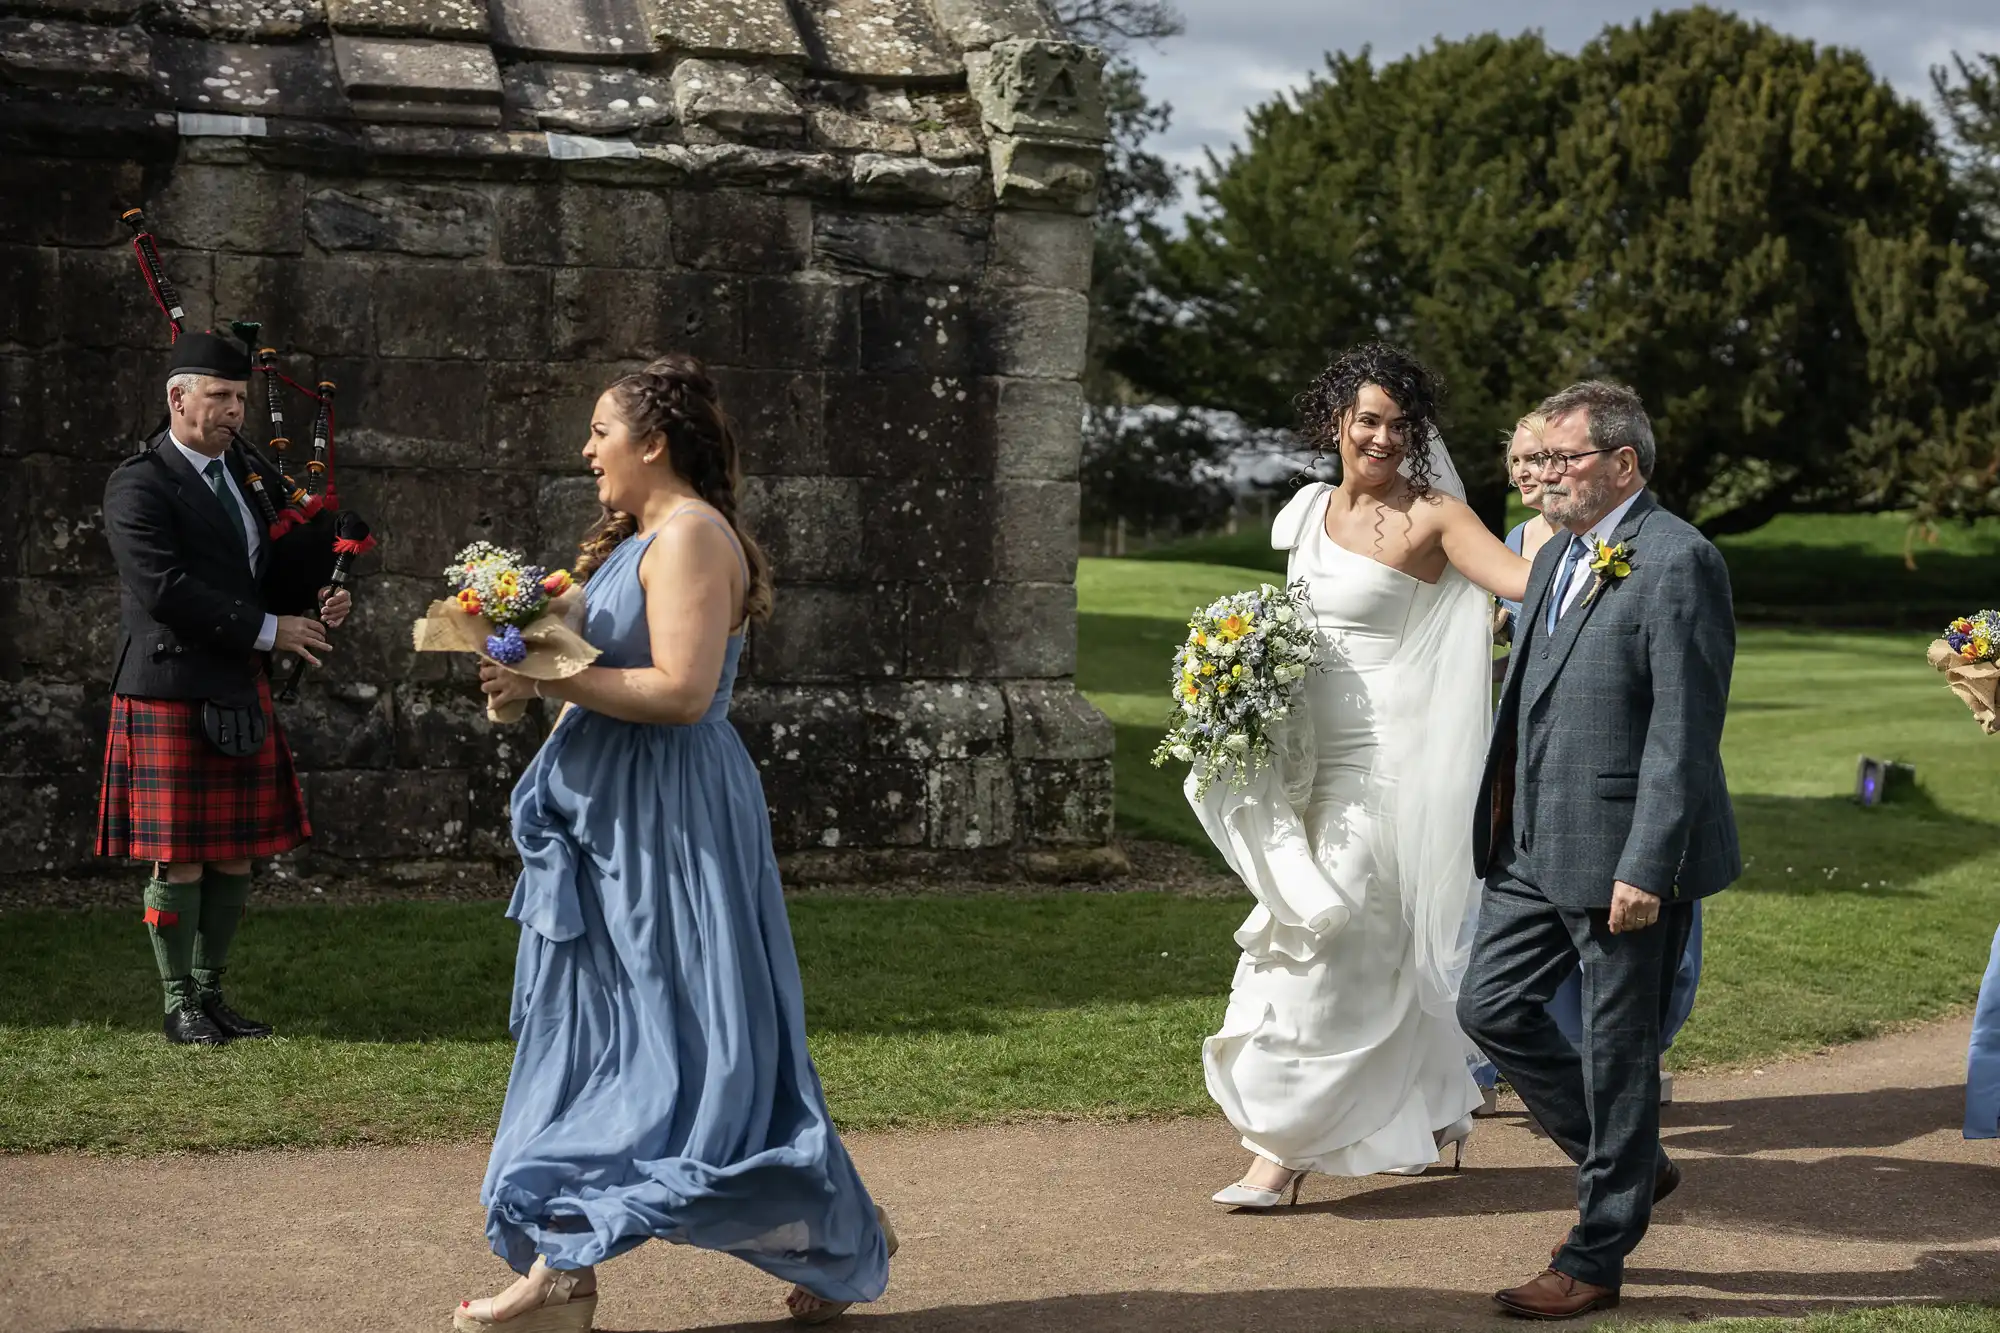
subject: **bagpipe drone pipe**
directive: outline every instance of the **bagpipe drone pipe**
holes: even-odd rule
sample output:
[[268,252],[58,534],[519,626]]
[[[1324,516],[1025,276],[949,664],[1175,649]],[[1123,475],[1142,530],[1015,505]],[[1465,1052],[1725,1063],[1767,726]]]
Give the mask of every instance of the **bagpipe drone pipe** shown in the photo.
[[[356,558],[376,545],[368,525],[358,513],[339,508],[334,469],[334,383],[322,380],[312,390],[290,379],[278,369],[276,348],[261,344],[261,323],[235,321],[230,331],[252,354],[252,377],[262,376],[271,437],[261,448],[239,431],[232,431],[233,443],[246,465],[246,480],[271,542],[264,583],[271,605],[286,611],[317,607],[319,589],[346,587]],[[133,208],[121,216],[134,233],[133,248],[144,279],[176,342],[184,330],[185,313],[178,292],[166,273],[142,209]],[[284,387],[316,403],[302,484],[289,468],[291,442],[285,432]],[[293,701],[310,664],[300,658],[275,694],[281,702]]]

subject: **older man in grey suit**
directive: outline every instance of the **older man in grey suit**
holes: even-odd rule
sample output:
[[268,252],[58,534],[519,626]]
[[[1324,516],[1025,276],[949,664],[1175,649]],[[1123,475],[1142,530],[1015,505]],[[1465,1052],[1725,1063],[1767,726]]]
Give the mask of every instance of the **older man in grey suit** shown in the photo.
[[[1458,1011],[1463,1028],[1489,1055],[1551,1138],[1578,1164],[1579,1220],[1541,1275],[1494,1298],[1510,1314],[1557,1320],[1616,1305],[1624,1261],[1647,1230],[1652,1207],[1680,1183],[1659,1142],[1659,1035],[1696,900],[1728,886],[1740,872],[1739,848],[1719,751],[1734,650],[1734,625],[1728,574],[1718,551],[1690,525],[1665,511],[1644,489],[1656,461],[1651,425],[1636,393],[1619,385],[1586,381],[1545,400],[1544,514],[1559,529],[1534,564],[1486,768],[1474,848],[1487,885]],[[1582,971],[1582,1057],[1562,1036],[1544,1006],[1580,960]]]

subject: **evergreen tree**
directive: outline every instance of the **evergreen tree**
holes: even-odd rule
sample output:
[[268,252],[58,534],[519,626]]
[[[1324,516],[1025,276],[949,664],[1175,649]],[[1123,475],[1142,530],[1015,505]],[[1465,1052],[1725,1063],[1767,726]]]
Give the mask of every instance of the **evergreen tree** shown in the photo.
[[[1336,55],[1305,89],[1255,110],[1245,147],[1200,174],[1203,211],[1182,239],[1153,235],[1162,273],[1139,340],[1114,363],[1156,395],[1279,422],[1290,397],[1342,345],[1385,334],[1410,345],[1447,379],[1446,427],[1469,483],[1490,512],[1500,493],[1498,434],[1549,389],[1589,375],[1633,383],[1654,415],[1662,453],[1655,486],[1664,502],[1715,532],[1745,530],[1784,510],[1906,506],[1957,514],[1995,503],[1979,481],[1996,437],[1996,302],[1971,209],[1972,173],[1960,183],[1930,121],[1847,51],[1815,45],[1702,6],[1607,30],[1573,58],[1550,52],[1536,36],[1444,42],[1378,69],[1367,56]],[[1966,114],[1991,106],[1992,65],[1961,67]]]
[[1937,518],[1971,518],[2000,514],[2000,56],[1953,57],[1953,65],[1931,71],[1960,199],[1961,226],[1948,244],[1913,236],[1872,239],[1860,304],[1874,329],[1870,370],[1879,405],[1875,415],[1854,432],[1859,470],[1875,504],[1912,510],[1921,525]]
[[1565,315],[1552,380],[1603,374],[1631,383],[1647,401],[1661,446],[1657,488],[1664,503],[1718,533],[1753,528],[1787,509],[1843,509],[1881,499],[1854,453],[1927,431],[1936,396],[1909,371],[1941,354],[1924,304],[1940,299],[1969,317],[1977,294],[1960,280],[1963,256],[1952,250],[1963,215],[1931,121],[1847,50],[1825,48],[1702,6],[1607,30],[1579,54],[1575,109],[1551,166],[1565,256],[1545,285],[1545,302]]
[[1447,42],[1378,69],[1368,53],[1332,56],[1304,90],[1253,110],[1244,148],[1199,174],[1203,207],[1182,239],[1150,234],[1162,268],[1140,338],[1112,363],[1134,382],[1166,398],[1238,411],[1260,426],[1290,425],[1293,396],[1345,345],[1383,335],[1409,345],[1442,374],[1448,385],[1448,437],[1477,503],[1496,513],[1503,488],[1500,434],[1513,426],[1547,353],[1552,321],[1537,297],[1543,271],[1555,258],[1547,185],[1549,146],[1568,109],[1569,64],[1532,36]]
[[1960,183],[1969,198],[1982,232],[1981,243],[1989,256],[2000,250],[2000,55],[1988,53],[1967,57],[1953,55],[1951,66],[1934,67],[1931,74],[1935,94],[1949,133],[1949,143]]

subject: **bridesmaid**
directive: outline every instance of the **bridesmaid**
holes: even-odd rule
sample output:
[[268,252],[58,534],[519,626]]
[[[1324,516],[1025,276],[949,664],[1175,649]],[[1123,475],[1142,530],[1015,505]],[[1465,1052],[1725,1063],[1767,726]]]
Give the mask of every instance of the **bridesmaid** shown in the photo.
[[1989,963],[1979,990],[1968,1051],[1966,1104],[1963,1136],[1967,1139],[1991,1139],[2000,1136],[2000,931],[1996,931],[1989,955]]
[[[1554,528],[1541,513],[1540,473],[1526,461],[1543,450],[1542,433],[1546,423],[1538,414],[1531,414],[1518,422],[1510,442],[1506,460],[1509,479],[1519,492],[1523,506],[1534,511],[1529,518],[1509,531],[1504,540],[1509,551],[1532,562],[1541,548],[1554,534]],[[1523,611],[1520,603],[1496,598],[1504,618],[1495,635],[1503,642],[1511,642],[1513,622]]]
[[758,771],[726,717],[748,620],[769,614],[773,593],[766,559],[737,519],[738,445],[711,378],[695,359],[670,355],[615,383],[598,399],[584,449],[605,515],[584,540],[576,574],[586,581],[586,637],[602,651],[597,664],[573,678],[541,685],[492,664],[482,670],[483,689],[494,703],[537,696],[562,701],[562,715],[512,795],[514,837],[525,865],[507,913],[522,926],[509,1023],[518,1048],[481,1197],[492,1247],[522,1277],[498,1296],[460,1303],[456,1329],[583,1333],[593,1321],[598,1265],[655,1238],[731,1253],[794,1285],[786,1305],[796,1321],[819,1324],[883,1292],[896,1239],[836,1135],[807,1046],[800,981]]

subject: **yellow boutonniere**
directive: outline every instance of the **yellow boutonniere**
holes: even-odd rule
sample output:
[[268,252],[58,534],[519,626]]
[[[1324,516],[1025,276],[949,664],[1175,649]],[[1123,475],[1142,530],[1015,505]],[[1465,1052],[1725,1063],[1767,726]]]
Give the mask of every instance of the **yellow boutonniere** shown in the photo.
[[1597,595],[1605,586],[1621,581],[1631,574],[1633,552],[1628,544],[1621,542],[1613,544],[1596,542],[1588,567],[1595,577],[1586,597],[1586,603]]
[[1626,543],[1607,544],[1598,542],[1588,568],[1602,581],[1614,581],[1628,577],[1632,569],[1632,551]]

